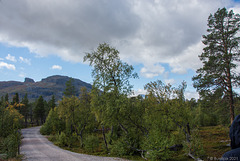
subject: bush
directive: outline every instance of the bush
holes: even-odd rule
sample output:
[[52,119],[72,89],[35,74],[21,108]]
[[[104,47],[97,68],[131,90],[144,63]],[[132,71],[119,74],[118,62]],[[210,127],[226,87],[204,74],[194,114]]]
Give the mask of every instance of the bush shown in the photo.
[[60,146],[67,146],[68,145],[67,138],[66,134],[63,132],[61,132],[61,133],[58,137],[57,139]]
[[44,124],[40,129],[40,133],[43,135],[50,135],[52,131],[50,127],[46,124]]
[[88,136],[84,142],[84,146],[85,144],[84,149],[87,150],[88,152],[92,152],[96,151],[99,146],[99,138],[97,136],[91,135],[89,136]]
[[2,142],[4,149],[3,148],[2,152],[7,154],[7,158],[12,158],[17,156],[18,151],[18,147],[20,144],[20,134],[18,133],[14,133],[16,134],[11,134],[2,141]]
[[128,145],[125,143],[123,139],[119,139],[116,141],[114,141],[112,146],[111,147],[111,153],[113,154],[121,157],[122,156],[129,155],[131,153],[131,149],[129,149]]
[[57,108],[53,108],[55,109],[51,109],[47,117],[46,121],[42,127],[41,126],[40,132],[41,134],[46,135],[55,134],[59,132],[64,130],[65,128],[63,120],[62,120],[58,117]]
[[68,147],[71,147],[79,143],[79,139],[76,133],[73,133],[73,134],[69,136],[67,134],[67,143]]

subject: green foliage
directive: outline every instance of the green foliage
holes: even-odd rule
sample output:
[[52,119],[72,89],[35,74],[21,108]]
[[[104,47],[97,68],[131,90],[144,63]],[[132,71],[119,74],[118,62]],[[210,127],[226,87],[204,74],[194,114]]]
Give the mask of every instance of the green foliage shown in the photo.
[[[123,98],[127,96],[131,92],[132,86],[129,81],[130,78],[137,78],[137,74],[133,72],[133,67],[124,62],[121,61],[119,55],[119,51],[107,44],[103,43],[98,46],[97,50],[91,53],[87,53],[84,58],[84,61],[89,61],[91,66],[93,66],[92,75],[94,79],[93,85],[93,89],[91,93],[91,104],[92,110],[96,116],[97,120],[103,127],[106,126],[111,127],[116,126],[121,127],[124,131],[128,133],[124,127],[122,123],[124,120],[121,114],[121,110],[125,102]],[[103,135],[105,146],[108,152],[108,143],[105,137],[105,131],[103,131]],[[116,131],[112,131],[109,140],[111,142],[111,138]]]
[[203,35],[203,43],[206,47],[203,49],[203,53],[199,57],[203,64],[203,68],[200,68],[196,71],[198,75],[193,78],[194,86],[200,93],[212,91],[214,92],[220,88],[223,90],[225,95],[228,99],[228,104],[230,111],[230,117],[232,122],[234,118],[234,115],[233,86],[238,87],[240,78],[238,74],[236,69],[238,65],[240,53],[239,52],[239,42],[240,38],[238,33],[240,25],[240,14],[234,14],[232,10],[228,12],[226,8],[222,8],[217,11],[214,15],[210,14],[208,21],[208,30],[207,28],[208,35]]
[[58,106],[53,109],[51,109],[46,120],[45,124],[41,127],[40,131],[41,133],[46,135],[53,134],[53,135],[62,132],[67,136],[67,144],[69,147],[71,146],[76,142],[80,141],[82,148],[84,144],[84,139],[87,135],[92,133],[94,128],[96,128],[96,121],[94,115],[91,111],[90,106],[90,96],[87,92],[86,88],[82,88],[80,98],[78,98],[75,96],[67,97],[63,97],[62,101],[60,101]]
[[187,154],[190,153],[194,155],[196,157],[202,157],[205,153],[204,148],[203,150],[203,145],[199,134],[199,130],[197,129],[191,131],[192,133],[190,142],[184,142],[184,149]]
[[12,158],[16,156],[18,151],[18,147],[20,144],[20,133],[16,132],[16,133],[8,135],[5,139],[4,138],[3,145],[4,149],[3,152],[6,152],[8,158]]
[[13,97],[13,99],[11,103],[12,105],[16,103],[17,105],[19,102],[19,95],[20,94],[16,93],[15,94]]
[[59,135],[57,140],[60,146],[67,146],[68,144],[68,140],[66,134],[63,132],[61,132],[60,135]]
[[230,123],[229,117],[230,115],[227,108],[226,108],[228,105],[228,101],[226,97],[224,97],[224,93],[223,92],[220,88],[214,92],[204,92],[200,94],[201,99],[198,100],[198,104],[194,110],[193,108],[193,115],[195,115],[194,121],[197,125],[202,126],[213,126],[218,125],[220,124],[225,125]]
[[0,106],[0,150],[1,148],[0,152],[3,153],[7,154],[6,158],[11,158],[16,156],[18,151],[18,148],[20,144],[20,135],[19,131],[18,131],[21,126],[21,122],[23,118],[23,117],[16,109],[21,107],[22,106],[21,104],[17,104],[15,103],[14,105],[4,104],[8,107],[5,108],[4,106]]
[[56,108],[52,109],[51,109],[48,115],[45,123],[41,128],[40,130],[41,134],[46,135],[55,134],[60,132],[64,130],[65,128],[65,124],[63,120],[59,118],[58,113],[58,109]]
[[45,113],[45,109],[43,97],[41,96],[40,96],[37,101],[37,103],[34,109],[34,116],[37,120],[38,122],[39,118],[41,120],[41,124],[43,124],[45,121],[45,117],[46,117]]
[[184,82],[177,88],[175,88],[170,85],[166,85],[159,80],[149,83],[144,87],[149,93],[148,97],[145,101],[147,105],[145,110],[144,117],[146,124],[145,126],[147,127],[149,132],[147,137],[144,137],[141,147],[147,149],[145,156],[153,160],[157,159],[161,159],[163,160],[167,159],[171,156],[168,148],[174,145],[181,144],[185,140],[189,140],[190,134],[189,129],[191,125],[188,124],[191,122],[191,112],[189,104],[185,101],[184,96],[184,91],[186,87],[186,83]]
[[[219,121],[216,116],[219,112],[213,112],[216,108],[216,102],[222,98],[221,91],[212,97],[216,100],[212,105],[208,96],[204,99],[197,101],[193,99],[189,101],[184,99],[184,92],[186,88],[186,82],[184,82],[178,87],[172,87],[170,84],[166,85],[159,80],[148,83],[145,87],[148,93],[147,97],[144,99],[140,97],[128,98],[132,87],[129,83],[129,78],[136,78],[136,74],[133,71],[133,67],[125,63],[120,60],[118,51],[107,44],[100,44],[97,50],[92,53],[87,53],[84,59],[90,61],[90,65],[94,67],[93,72],[94,81],[91,93],[87,93],[87,89],[82,87],[79,98],[71,94],[64,96],[55,109],[51,109],[45,123],[41,129],[41,133],[46,134],[55,134],[59,145],[62,146],[74,147],[78,143],[80,148],[92,153],[98,151],[102,151],[119,156],[134,155],[141,155],[150,160],[169,160],[177,152],[171,151],[173,146],[184,144],[189,153],[200,157],[203,153],[201,146],[201,140],[198,139],[198,135],[193,129],[196,125],[210,125]],[[206,111],[214,104],[213,110],[209,113]],[[73,84],[70,81],[69,88]],[[101,145],[105,146],[104,151]]]
[[70,79],[66,82],[66,88],[64,92],[63,92],[66,97],[69,97],[77,95],[76,94],[76,90],[74,84],[73,85],[74,80],[72,78]]
[[8,92],[5,96],[5,102],[9,102],[9,97]]
[[17,129],[19,129],[21,126],[21,122],[23,118],[23,116],[14,108],[18,108],[16,107],[21,106],[20,104],[16,104],[14,105],[8,105],[8,107],[4,108],[5,107],[0,107],[0,137],[6,137],[10,134],[15,133]]
[[88,138],[87,136],[84,142],[84,146],[85,144],[84,149],[87,150],[88,152],[92,152],[96,151],[99,146],[99,138],[98,137],[93,135],[89,135]]
[[112,142],[114,143],[110,146],[111,150],[111,154],[115,154],[114,155],[122,157],[123,156],[132,155],[133,151],[130,147],[129,144],[126,143],[126,138],[122,137],[118,139]]
[[119,51],[105,43],[98,45],[97,51],[95,51],[91,53],[87,53],[84,58],[84,61],[89,61],[91,66],[95,67],[92,71],[92,75],[94,79],[94,81],[93,86],[98,88],[98,89],[102,90],[106,93],[107,92],[113,91],[124,92],[125,94],[129,93],[132,87],[129,82],[130,77],[131,78],[136,78],[137,74],[133,72],[133,67],[124,62],[121,61],[119,55]]
[[54,94],[49,102],[48,101],[49,110],[52,109],[54,109],[56,106],[56,102]]
[[29,110],[30,106],[28,98],[28,96],[29,95],[25,94],[24,98],[23,98],[21,103],[24,105],[22,108],[21,107],[19,111],[21,115],[22,114],[24,116],[25,122],[25,127],[27,127],[27,122],[29,115]]
[[170,151],[169,150],[165,150],[163,154],[161,150],[149,150],[146,155],[145,157],[150,160],[154,160],[152,161],[159,160],[165,160],[169,159],[170,155]]

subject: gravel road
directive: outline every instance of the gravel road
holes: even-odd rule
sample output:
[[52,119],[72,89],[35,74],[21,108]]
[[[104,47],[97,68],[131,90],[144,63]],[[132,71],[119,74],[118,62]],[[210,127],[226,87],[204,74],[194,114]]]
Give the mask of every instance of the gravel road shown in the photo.
[[43,136],[39,133],[40,127],[34,127],[32,128],[22,129],[22,134],[23,138],[22,140],[22,144],[20,148],[20,153],[25,155],[23,160],[32,161],[118,161],[125,160],[120,158],[106,157],[95,156],[89,155],[76,153],[65,150],[62,149],[54,145]]

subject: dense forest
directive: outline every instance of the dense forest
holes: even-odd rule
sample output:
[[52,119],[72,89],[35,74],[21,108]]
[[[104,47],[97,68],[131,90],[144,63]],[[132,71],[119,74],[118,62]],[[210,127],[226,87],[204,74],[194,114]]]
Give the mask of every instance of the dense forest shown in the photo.
[[93,86],[90,93],[83,86],[78,97],[76,95],[76,89],[73,84],[72,80],[67,81],[64,96],[61,101],[56,102],[54,97],[47,103],[41,96],[34,102],[29,102],[26,94],[24,98],[20,101],[17,93],[10,102],[8,95],[1,98],[0,105],[0,153],[6,153],[7,157],[13,157],[17,154],[20,137],[19,128],[37,125],[42,125],[40,132],[45,135],[51,135],[54,141],[61,147],[76,147],[90,153],[97,152],[119,156],[139,156],[145,159],[154,160],[164,160],[171,159],[180,150],[192,158],[201,158],[206,154],[201,140],[199,136],[199,127],[220,125],[229,126],[236,115],[240,114],[240,96],[232,90],[239,85],[239,74],[236,69],[239,58],[239,37],[236,35],[239,30],[240,16],[224,8],[218,10],[214,15],[210,15],[208,21],[208,35],[203,35],[203,42],[205,46],[202,55],[198,56],[203,63],[203,67],[197,70],[197,75],[193,78],[194,86],[200,94],[199,100],[194,99],[188,100],[183,96],[186,88],[186,82],[183,81],[180,86],[175,87],[170,84],[165,84],[160,80],[147,83],[144,88],[147,92],[146,96],[131,97],[133,85],[130,83],[130,79],[138,79],[138,74],[134,72],[134,68],[130,65],[120,59],[118,50],[106,43],[100,44],[96,51],[86,54],[84,59],[92,68]]

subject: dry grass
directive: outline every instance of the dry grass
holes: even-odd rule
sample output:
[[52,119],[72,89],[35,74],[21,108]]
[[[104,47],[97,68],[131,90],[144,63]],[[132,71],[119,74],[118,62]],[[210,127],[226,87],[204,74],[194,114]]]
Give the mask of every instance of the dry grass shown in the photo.
[[216,126],[202,127],[200,129],[200,135],[203,143],[203,147],[205,151],[205,157],[201,159],[208,160],[219,160],[219,159],[225,152],[230,150],[230,147],[226,145],[229,144],[230,144],[229,132],[229,128],[227,127],[222,126],[218,125],[220,126]]

